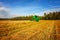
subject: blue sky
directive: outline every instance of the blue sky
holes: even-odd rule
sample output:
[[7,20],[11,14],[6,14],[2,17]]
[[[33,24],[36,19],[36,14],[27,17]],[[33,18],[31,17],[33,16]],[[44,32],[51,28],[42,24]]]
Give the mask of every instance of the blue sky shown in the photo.
[[[14,15],[15,16],[22,16],[26,15],[24,16],[29,15],[43,15],[43,12],[47,12],[51,10],[53,11],[53,10],[56,11],[58,9],[59,12],[60,8],[60,0],[0,0],[0,5],[4,5],[2,6],[6,7],[10,9],[10,14]],[[55,10],[55,9],[56,9],[56,10]]]

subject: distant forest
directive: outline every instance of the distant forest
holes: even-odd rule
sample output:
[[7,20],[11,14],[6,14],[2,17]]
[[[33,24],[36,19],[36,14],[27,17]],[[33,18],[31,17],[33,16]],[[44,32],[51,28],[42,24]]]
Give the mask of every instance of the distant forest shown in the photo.
[[[40,16],[36,15],[39,19],[40,17],[40,20],[60,20],[60,12],[51,12],[47,13],[44,13],[44,16]],[[22,16],[11,18],[0,18],[0,20],[32,20],[32,17],[35,15],[30,15],[32,16]]]

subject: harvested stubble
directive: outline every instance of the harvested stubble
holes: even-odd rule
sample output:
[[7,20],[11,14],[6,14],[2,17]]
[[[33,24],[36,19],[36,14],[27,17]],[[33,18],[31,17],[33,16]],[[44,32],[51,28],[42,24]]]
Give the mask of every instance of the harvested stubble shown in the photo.
[[54,36],[51,35],[55,33],[53,33],[54,29],[54,20],[42,20],[38,22],[30,21],[0,21],[0,40],[54,40],[53,36],[54,38]]

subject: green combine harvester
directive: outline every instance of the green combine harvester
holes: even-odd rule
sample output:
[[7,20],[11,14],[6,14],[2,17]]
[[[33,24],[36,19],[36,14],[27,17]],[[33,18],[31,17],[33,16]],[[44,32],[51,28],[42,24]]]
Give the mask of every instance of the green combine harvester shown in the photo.
[[40,18],[39,17],[35,15],[36,16],[32,16],[32,20],[38,22],[39,22]]

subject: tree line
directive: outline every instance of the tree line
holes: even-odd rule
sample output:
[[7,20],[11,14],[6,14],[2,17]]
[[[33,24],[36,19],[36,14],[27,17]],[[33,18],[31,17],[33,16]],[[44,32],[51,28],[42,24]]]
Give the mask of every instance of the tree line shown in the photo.
[[49,20],[60,20],[60,12],[50,12],[47,14],[48,13],[44,13],[44,18],[42,19]]
[[[47,13],[44,13],[44,16],[40,16],[36,15],[37,17],[41,19],[39,20],[60,20],[60,12],[51,12]],[[20,16],[12,18],[0,18],[0,20],[32,20],[32,17],[35,16],[35,15],[30,15],[32,16]]]

